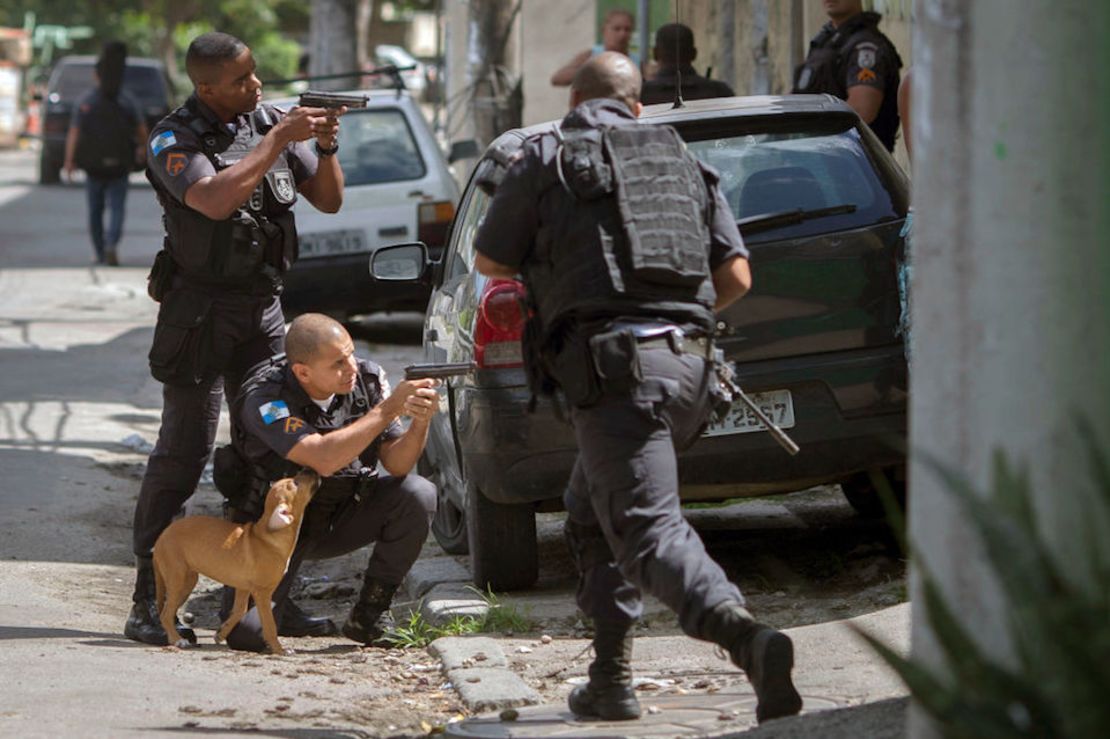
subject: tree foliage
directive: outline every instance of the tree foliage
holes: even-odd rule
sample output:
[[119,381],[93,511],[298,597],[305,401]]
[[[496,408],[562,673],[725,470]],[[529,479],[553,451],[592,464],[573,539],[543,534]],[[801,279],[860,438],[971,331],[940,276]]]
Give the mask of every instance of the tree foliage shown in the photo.
[[264,3],[253,0],[87,0],[77,3],[72,0],[0,0],[0,25],[23,27],[26,13],[33,12],[36,25],[89,26],[93,31],[93,37],[76,41],[70,52],[96,54],[105,41],[115,39],[126,40],[133,55],[162,58],[179,89],[188,89],[182,73],[184,52],[192,38],[205,31],[220,30],[239,37],[251,47],[262,78],[289,77],[296,72],[300,47],[295,39],[307,37],[309,3],[298,0],[270,0]]

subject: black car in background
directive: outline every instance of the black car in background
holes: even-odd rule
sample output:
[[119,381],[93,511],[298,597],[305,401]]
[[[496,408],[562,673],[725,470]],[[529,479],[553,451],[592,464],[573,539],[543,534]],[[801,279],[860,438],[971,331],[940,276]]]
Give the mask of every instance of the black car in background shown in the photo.
[[[64,162],[65,142],[74,107],[83,96],[95,87],[95,72],[96,56],[75,56],[63,57],[52,70],[42,105],[42,141],[39,166],[39,180],[43,185],[59,182],[61,168]],[[149,129],[169,113],[172,98],[162,62],[155,59],[128,57],[124,73],[123,88],[139,105]]]
[[[895,262],[904,246],[900,234],[908,206],[908,180],[853,109],[829,95],[694,100],[679,110],[665,105],[647,107],[640,121],[674,125],[695,155],[715,167],[750,251],[755,285],[748,296],[719,314],[718,343],[737,367],[740,382],[766,412],[801,445],[801,453],[789,458],[741,405],[679,458],[682,501],[713,501],[802,490],[821,483],[840,483],[850,502],[864,513],[877,508],[870,473],[884,473],[897,488],[904,483],[907,377],[902,341],[895,330],[900,315]],[[465,189],[442,264],[435,265],[432,297],[425,317],[424,362],[476,362],[476,372],[446,383],[448,412],[436,415],[420,470],[439,486],[439,508],[432,530],[443,547],[451,553],[470,553],[474,582],[497,589],[527,588],[538,576],[534,513],[557,509],[576,453],[573,431],[545,400],[530,415],[520,348],[522,283],[485,277],[474,271],[474,238],[491,198],[479,185],[528,135],[556,125],[550,123],[504,134],[491,145]],[[504,152],[498,160],[487,153],[496,148]]]

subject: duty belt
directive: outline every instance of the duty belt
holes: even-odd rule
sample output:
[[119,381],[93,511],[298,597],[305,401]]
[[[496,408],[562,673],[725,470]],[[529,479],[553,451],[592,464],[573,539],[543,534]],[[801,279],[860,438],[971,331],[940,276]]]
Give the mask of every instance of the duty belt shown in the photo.
[[677,354],[690,354],[709,360],[713,355],[713,343],[711,338],[703,336],[695,337],[685,336],[679,329],[674,329],[661,334],[637,337],[637,346],[642,349],[668,349]]

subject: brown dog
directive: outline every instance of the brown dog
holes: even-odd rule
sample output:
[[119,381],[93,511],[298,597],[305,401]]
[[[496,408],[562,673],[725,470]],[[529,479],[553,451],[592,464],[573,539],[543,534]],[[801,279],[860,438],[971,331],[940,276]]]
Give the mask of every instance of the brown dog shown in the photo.
[[175,620],[177,611],[195,587],[199,573],[236,589],[233,610],[214,638],[217,643],[223,640],[245,615],[250,595],[258,609],[265,642],[273,654],[283,654],[271,606],[271,596],[287,570],[298,536],[305,508],[320,485],[320,478],[314,471],[306,470],[294,477],[277,480],[267,493],[263,515],[256,523],[236,524],[209,516],[191,516],[178,520],[165,529],[155,544],[153,558],[156,582],[156,599],[164,629],[171,645],[184,648],[189,643],[176,631]]

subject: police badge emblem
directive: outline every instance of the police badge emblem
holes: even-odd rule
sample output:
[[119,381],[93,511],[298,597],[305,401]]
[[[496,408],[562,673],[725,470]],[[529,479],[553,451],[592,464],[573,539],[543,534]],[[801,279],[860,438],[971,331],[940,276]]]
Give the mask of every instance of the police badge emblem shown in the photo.
[[876,60],[875,48],[869,45],[867,46],[861,46],[859,49],[857,59],[858,66],[865,69],[870,69],[874,67]]
[[296,192],[292,172],[288,170],[279,170],[269,173],[274,194],[278,201],[284,204],[288,204],[294,201]]

